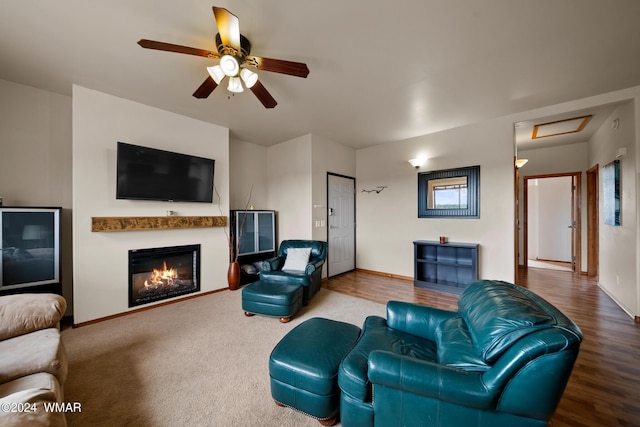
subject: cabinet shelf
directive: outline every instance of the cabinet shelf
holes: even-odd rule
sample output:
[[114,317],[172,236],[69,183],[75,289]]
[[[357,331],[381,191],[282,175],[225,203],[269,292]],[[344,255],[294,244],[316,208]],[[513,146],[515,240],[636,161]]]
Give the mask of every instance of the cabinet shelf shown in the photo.
[[472,260],[460,260],[456,261],[446,260],[424,259],[417,259],[416,262],[423,263],[436,264],[443,265],[447,265],[463,267],[467,267],[471,268],[474,264]]
[[435,289],[455,293],[459,293],[470,283],[478,279],[478,244],[470,243],[446,243],[442,244],[436,241],[419,240],[414,242],[414,286]]

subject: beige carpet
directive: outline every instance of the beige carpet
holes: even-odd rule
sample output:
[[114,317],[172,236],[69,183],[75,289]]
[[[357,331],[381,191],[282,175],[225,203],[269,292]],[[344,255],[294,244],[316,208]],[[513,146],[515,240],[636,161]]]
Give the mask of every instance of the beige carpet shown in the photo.
[[276,406],[270,396],[268,368],[269,354],[278,341],[292,328],[311,317],[325,317],[361,325],[367,315],[386,316],[383,305],[322,289],[318,295],[287,324],[282,324],[275,318],[261,316],[245,317],[241,309],[241,291],[225,291],[133,314],[83,327],[63,330],[63,338],[69,357],[69,376],[65,386],[65,401],[82,403],[82,412],[66,414],[70,426],[285,426],[319,426],[318,422],[293,410]]

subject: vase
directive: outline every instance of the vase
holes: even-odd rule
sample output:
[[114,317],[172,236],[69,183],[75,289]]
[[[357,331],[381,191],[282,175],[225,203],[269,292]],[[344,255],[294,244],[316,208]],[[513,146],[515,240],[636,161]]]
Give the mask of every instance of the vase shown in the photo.
[[229,265],[227,277],[228,281],[228,286],[230,290],[236,290],[239,288],[240,276],[240,270],[238,262],[231,262]]

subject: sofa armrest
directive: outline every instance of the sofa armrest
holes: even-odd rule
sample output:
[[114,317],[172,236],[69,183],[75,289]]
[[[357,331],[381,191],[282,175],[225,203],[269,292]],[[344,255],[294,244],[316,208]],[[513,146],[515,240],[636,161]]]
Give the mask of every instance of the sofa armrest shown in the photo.
[[262,270],[265,271],[273,271],[280,270],[282,266],[284,261],[284,257],[278,256],[277,257],[269,258],[265,260],[263,260],[262,265]]
[[482,383],[482,373],[466,371],[427,361],[383,351],[374,351],[370,353],[368,364],[368,379],[374,386],[379,385],[411,393],[460,405],[482,409],[494,409],[496,395]]
[[308,275],[316,271],[321,268],[325,261],[324,259],[321,259],[308,263],[305,269],[305,273]]
[[0,297],[0,340],[3,340],[32,332],[37,330],[49,328],[59,328],[59,322],[66,310],[66,301],[62,296],[54,294],[19,294]]
[[389,301],[387,304],[387,323],[390,328],[433,341],[435,341],[435,332],[436,328],[441,322],[450,318],[458,316],[458,312],[449,311],[423,305],[396,301]]

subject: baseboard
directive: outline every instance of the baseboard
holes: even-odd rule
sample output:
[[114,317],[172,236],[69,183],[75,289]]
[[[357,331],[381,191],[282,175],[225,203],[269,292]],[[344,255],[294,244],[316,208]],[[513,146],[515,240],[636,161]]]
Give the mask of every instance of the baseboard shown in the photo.
[[640,317],[635,315],[630,311],[615,298],[614,295],[598,282],[597,281],[597,286],[625,313],[630,317],[633,319],[634,323],[640,323]]
[[356,271],[359,272],[375,275],[402,280],[410,281],[413,282],[414,278],[412,277],[382,272],[377,271],[358,268],[356,268]]
[[167,305],[168,305],[199,297],[216,293],[229,290],[228,288],[224,288],[216,290],[209,291],[191,295],[185,297],[159,303],[148,306],[138,308],[128,311],[84,322],[78,323],[79,324],[73,323],[71,328],[76,328],[80,327],[94,324],[128,315],[135,313],[144,311]]

